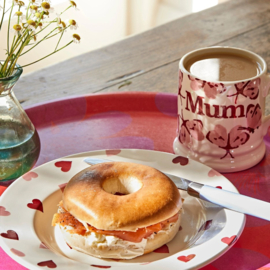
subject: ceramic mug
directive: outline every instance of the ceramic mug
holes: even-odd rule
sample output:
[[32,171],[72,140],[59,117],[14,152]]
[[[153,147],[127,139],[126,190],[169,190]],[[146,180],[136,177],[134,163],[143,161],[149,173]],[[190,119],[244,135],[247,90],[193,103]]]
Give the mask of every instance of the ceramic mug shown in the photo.
[[[175,153],[198,161],[207,165],[220,172],[234,172],[247,169],[255,165],[263,159],[265,152],[265,146],[263,138],[267,132],[270,120],[270,116],[265,116],[265,100],[269,90],[270,82],[270,77],[266,74],[267,70],[267,65],[263,58],[252,52],[238,48],[228,47],[211,47],[197,50],[191,52],[182,57],[179,63],[178,117],[178,127],[177,136],[174,141],[173,147]],[[220,54],[236,55],[257,62],[261,68],[257,75],[252,77],[233,81],[211,81],[205,79],[203,75],[199,77],[193,74],[192,70],[188,71],[187,65],[190,60],[203,55]]]

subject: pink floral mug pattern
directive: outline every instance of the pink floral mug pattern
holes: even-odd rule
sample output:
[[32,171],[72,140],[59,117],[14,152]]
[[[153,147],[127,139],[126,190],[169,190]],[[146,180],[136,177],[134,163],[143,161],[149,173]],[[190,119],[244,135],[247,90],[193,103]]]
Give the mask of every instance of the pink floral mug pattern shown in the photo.
[[[267,69],[265,61],[258,55],[252,52],[241,49],[229,47],[212,47],[210,48],[205,48],[190,52],[181,59],[179,65],[178,111],[178,132],[173,144],[174,152],[188,157],[203,163],[211,167],[220,172],[233,172],[247,169],[255,165],[263,159],[265,152],[265,146],[263,138],[267,131],[270,123],[270,116],[265,116],[265,100],[269,90],[270,84],[270,78],[266,73]],[[211,82],[195,76],[186,70],[185,65],[186,58],[199,53],[209,53],[210,51],[218,53],[223,52],[241,53],[241,55],[251,58],[260,63],[262,70],[257,76],[239,81],[223,81]]]

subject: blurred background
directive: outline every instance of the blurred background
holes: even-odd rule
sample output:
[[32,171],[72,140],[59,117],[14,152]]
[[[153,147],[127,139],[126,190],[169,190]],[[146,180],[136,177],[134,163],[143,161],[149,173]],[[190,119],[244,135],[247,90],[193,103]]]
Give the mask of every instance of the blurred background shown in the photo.
[[[72,38],[73,33],[79,34],[81,38],[80,44],[72,44],[63,50],[33,65],[24,68],[24,75],[42,68],[58,63],[67,59],[108,45],[150,29],[187,15],[193,13],[215,6],[227,0],[100,0],[96,1],[92,0],[75,0],[78,10],[71,8],[61,16],[62,20],[74,19],[79,27],[75,30],[68,30],[64,35],[60,43],[60,47],[68,43]],[[52,52],[57,44],[59,35],[41,43],[34,49],[22,56],[19,62],[22,65],[32,62]],[[51,5],[54,9],[49,18],[51,20],[55,18],[57,13],[61,13],[65,8],[69,6],[69,1],[63,0],[51,0]],[[0,34],[0,59],[4,59],[7,40],[7,17]],[[11,1],[6,0],[9,6]],[[3,0],[0,0],[0,5],[2,5]],[[17,20],[13,17],[13,23]],[[38,41],[42,38],[39,35]],[[24,2],[28,5],[28,0]]]

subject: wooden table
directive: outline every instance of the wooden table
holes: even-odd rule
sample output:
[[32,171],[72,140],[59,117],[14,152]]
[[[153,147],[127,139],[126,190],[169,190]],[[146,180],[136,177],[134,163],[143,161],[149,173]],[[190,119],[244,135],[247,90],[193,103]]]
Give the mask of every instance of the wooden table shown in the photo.
[[[198,48],[210,46],[233,46],[250,50],[262,56],[270,67],[270,19],[269,0],[232,0],[201,12],[187,16],[106,47],[82,55],[22,77],[15,89],[17,96],[22,103],[24,107],[38,103],[79,94],[102,93],[120,91],[131,91],[164,92],[177,93],[178,61],[185,53]],[[270,112],[269,107],[266,112]]]
[[[238,47],[250,50],[262,56],[270,67],[270,0],[232,0],[210,9],[181,18],[172,22],[106,47],[71,59],[22,77],[17,84],[15,88],[16,95],[22,104],[23,108],[61,98],[65,98],[75,95],[84,95],[98,93],[123,92],[164,92],[177,94],[178,80],[178,64],[181,57],[186,53],[192,50],[203,47],[224,45]],[[249,240],[249,236],[253,228],[247,227],[234,248],[224,255],[230,260],[234,258],[234,252],[242,248],[246,248],[251,242],[266,245],[269,240],[269,229],[266,236],[260,235],[258,242],[255,234]],[[203,268],[205,270],[226,270],[226,261],[224,256],[215,263]],[[253,263],[258,269],[270,261],[270,249],[261,249],[264,258]],[[270,162],[268,158],[263,162],[264,170],[263,177],[265,191],[270,190],[267,175]],[[233,269],[250,269],[244,262],[248,253],[236,253],[246,255],[242,257],[243,263],[233,265]],[[241,190],[241,183],[237,183],[237,176],[229,173],[227,177]],[[260,223],[261,228],[266,231],[270,224]],[[266,107],[266,113],[270,114],[270,98]],[[256,170],[245,173],[256,177]],[[166,145],[164,149],[153,149],[163,151],[170,148]],[[254,225],[257,221],[253,219],[251,223]]]

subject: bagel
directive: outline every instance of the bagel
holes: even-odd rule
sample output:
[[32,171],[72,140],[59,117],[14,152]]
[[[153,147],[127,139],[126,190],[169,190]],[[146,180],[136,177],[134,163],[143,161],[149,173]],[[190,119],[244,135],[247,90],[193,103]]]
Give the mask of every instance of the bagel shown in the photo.
[[93,256],[103,258],[130,259],[150,252],[172,240],[178,231],[180,225],[182,202],[180,194],[174,183],[163,173],[149,166],[126,162],[105,162],[86,168],[72,177],[65,188],[58,212],[53,218],[52,225],[59,226],[66,242],[70,247]]

